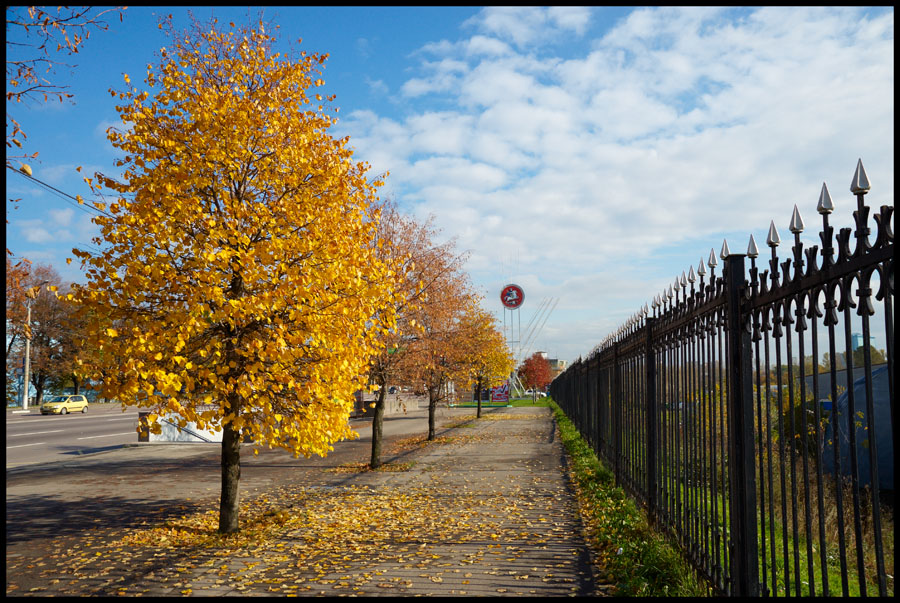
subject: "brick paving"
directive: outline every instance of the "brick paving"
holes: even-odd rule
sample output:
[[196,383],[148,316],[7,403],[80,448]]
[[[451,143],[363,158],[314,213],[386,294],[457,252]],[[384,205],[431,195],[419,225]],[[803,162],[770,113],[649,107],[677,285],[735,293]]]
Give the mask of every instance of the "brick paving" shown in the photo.
[[[290,517],[263,542],[233,550],[145,547],[129,548],[120,563],[108,547],[136,522],[119,521],[117,526],[81,525],[65,534],[64,541],[40,532],[38,523],[29,525],[33,538],[10,532],[10,497],[25,505],[29,496],[7,486],[7,594],[190,596],[301,595],[410,596],[579,596],[611,594],[611,586],[601,584],[577,513],[573,490],[567,479],[566,458],[548,408],[488,408],[476,422],[471,408],[441,409],[437,442],[384,456],[392,471],[350,471],[346,463],[368,461],[369,439],[338,444],[327,459],[294,459],[279,451],[268,451],[243,463],[242,488],[244,499],[263,497],[272,508],[284,508]],[[205,452],[180,460],[161,460],[147,466],[172,464],[162,479],[171,486],[166,490],[154,490],[156,506],[141,499],[141,492],[131,488],[128,496],[113,497],[111,483],[126,489],[131,482],[113,471],[115,453],[79,479],[97,481],[97,492],[157,522],[206,507],[217,497],[217,453]],[[405,428],[386,443],[426,433],[425,409],[409,412]],[[120,471],[134,472],[134,466],[122,461]],[[309,520],[304,519],[304,509],[315,509]],[[170,454],[188,454],[176,448]]]

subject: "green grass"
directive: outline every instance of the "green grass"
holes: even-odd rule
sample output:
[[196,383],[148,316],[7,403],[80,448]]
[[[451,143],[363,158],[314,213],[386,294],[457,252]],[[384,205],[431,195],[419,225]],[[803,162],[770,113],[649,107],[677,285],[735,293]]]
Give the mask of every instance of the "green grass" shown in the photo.
[[531,397],[526,398],[510,398],[509,404],[514,407],[550,407],[550,397],[538,398],[533,401]]
[[650,527],[645,515],[626,495],[622,489],[615,486],[613,473],[603,465],[556,403],[546,397],[545,402],[554,412],[562,441],[572,461],[572,472],[577,488],[581,511],[599,555],[599,560],[608,580],[617,585],[616,596],[707,596],[707,590],[674,546]]
[[[503,404],[499,405],[486,402],[482,402],[482,409],[512,406],[513,407],[546,407],[550,406],[548,397],[534,399],[534,402],[530,396],[519,398],[510,398],[508,404]],[[478,403],[470,401],[466,401],[454,405],[454,407],[476,408]]]

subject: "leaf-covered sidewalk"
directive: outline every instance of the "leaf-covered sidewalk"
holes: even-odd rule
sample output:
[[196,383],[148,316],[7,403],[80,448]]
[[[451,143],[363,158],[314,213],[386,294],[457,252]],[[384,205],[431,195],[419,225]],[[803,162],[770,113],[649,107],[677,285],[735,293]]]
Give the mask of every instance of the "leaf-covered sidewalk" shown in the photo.
[[490,408],[476,421],[472,409],[453,409],[444,414],[442,436],[428,444],[421,435],[393,441],[384,458],[394,459],[378,471],[363,470],[361,460],[307,471],[242,505],[242,534],[225,538],[215,535],[217,508],[212,504],[184,516],[119,531],[110,539],[58,550],[43,560],[46,587],[35,587],[33,594],[69,594],[169,596],[198,595],[521,595],[544,596],[604,594],[606,587],[598,586],[565,468],[565,456],[548,408]]

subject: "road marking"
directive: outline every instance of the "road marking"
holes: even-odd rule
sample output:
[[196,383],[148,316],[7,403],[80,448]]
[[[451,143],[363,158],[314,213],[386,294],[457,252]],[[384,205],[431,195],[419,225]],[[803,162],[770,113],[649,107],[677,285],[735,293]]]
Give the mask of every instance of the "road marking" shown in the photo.
[[127,435],[135,435],[136,432],[133,431],[131,432],[116,434],[111,434],[76,438],[77,440],[92,439],[106,437],[111,437]]
[[119,418],[109,419],[105,419],[105,421],[122,421],[126,420],[130,421],[134,421],[139,418],[137,416],[133,416],[131,417]]
[[[15,423],[20,424],[25,421],[31,423],[57,421],[90,420],[96,421],[101,419],[102,415],[93,414],[69,413],[64,420],[62,415],[52,415],[48,416],[36,415],[23,415],[21,419],[16,419]],[[139,415],[133,415],[131,419],[136,420]],[[123,420],[121,419],[110,419],[113,420]]]
[[35,432],[30,433],[16,434],[11,434],[7,437],[19,437],[23,436],[36,435],[50,433],[52,433],[61,432],[65,430],[53,430],[49,431]]
[[7,450],[14,448],[30,446],[39,445],[43,445],[46,443],[32,443],[34,444],[29,444],[13,446],[9,446],[8,445]]

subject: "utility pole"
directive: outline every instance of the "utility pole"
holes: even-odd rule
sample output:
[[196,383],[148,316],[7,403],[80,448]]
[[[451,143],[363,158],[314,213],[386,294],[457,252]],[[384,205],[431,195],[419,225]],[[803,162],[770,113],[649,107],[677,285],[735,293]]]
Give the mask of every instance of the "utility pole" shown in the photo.
[[32,302],[27,304],[27,315],[25,335],[25,353],[23,397],[23,411],[28,411],[28,401],[30,386],[30,353],[31,331],[31,312],[33,301],[44,285],[50,281],[45,280],[35,287],[30,288],[26,293],[26,297],[30,298]]

